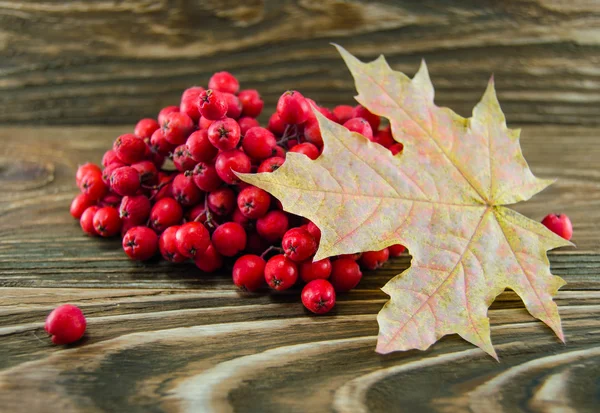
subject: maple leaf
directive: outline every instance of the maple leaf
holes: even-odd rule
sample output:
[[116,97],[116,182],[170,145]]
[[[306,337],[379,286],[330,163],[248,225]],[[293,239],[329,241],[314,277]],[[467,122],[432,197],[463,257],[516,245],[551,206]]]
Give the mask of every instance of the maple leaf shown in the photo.
[[337,47],[354,77],[358,95],[356,99],[371,112],[389,119],[394,138],[404,144],[404,151],[395,157],[383,147],[327,119],[315,110],[324,143],[323,154],[314,161],[301,154],[288,153],[286,163],[273,173],[239,175],[243,180],[268,191],[281,201],[286,211],[309,218],[322,230],[322,238],[315,260],[335,255],[382,249],[396,243],[404,244],[412,254],[411,267],[385,284],[383,291],[391,297],[377,316],[380,328],[376,350],[381,353],[411,349],[426,349],[444,335],[456,333],[497,359],[490,337],[488,308],[496,297],[507,288],[514,290],[522,299],[531,314],[545,323],[564,341],[559,314],[552,297],[565,282],[550,273],[546,250],[572,244],[535,222],[503,206],[528,199],[554,182],[536,178],[529,169],[519,146],[519,131],[508,129],[495,92],[493,77],[469,120],[434,104],[434,90],[424,61],[413,79],[391,69],[383,56],[370,63],[361,62],[341,47]]

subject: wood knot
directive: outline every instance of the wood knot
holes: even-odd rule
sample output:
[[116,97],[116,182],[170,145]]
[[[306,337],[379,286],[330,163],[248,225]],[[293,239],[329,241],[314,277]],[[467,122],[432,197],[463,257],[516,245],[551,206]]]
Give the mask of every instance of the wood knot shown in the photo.
[[10,191],[22,191],[34,189],[42,187],[48,184],[54,180],[54,172],[55,168],[52,163],[31,160],[17,159],[11,159],[0,156],[0,186],[4,189]]

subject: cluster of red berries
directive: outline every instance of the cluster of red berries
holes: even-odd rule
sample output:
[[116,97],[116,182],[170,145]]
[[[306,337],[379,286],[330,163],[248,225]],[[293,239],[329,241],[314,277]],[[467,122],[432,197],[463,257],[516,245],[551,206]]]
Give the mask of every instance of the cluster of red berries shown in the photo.
[[267,127],[261,127],[256,119],[263,109],[263,101],[256,90],[240,90],[238,80],[228,72],[218,72],[210,78],[207,89],[197,86],[184,90],[179,106],[164,107],[155,119],[141,119],[132,133],[119,136],[102,158],[102,168],[90,163],[80,166],[76,174],[76,182],[81,192],[71,203],[71,215],[78,219],[84,232],[95,236],[110,237],[120,234],[124,251],[133,260],[147,260],[159,253],[170,262],[182,262],[191,258],[202,271],[211,272],[224,266],[226,256],[235,258],[232,272],[234,285],[248,291],[256,291],[266,285],[275,290],[286,290],[301,281],[306,283],[301,295],[303,304],[314,313],[327,313],[335,304],[335,292],[348,291],[357,285],[362,276],[360,267],[374,269],[403,252],[405,247],[397,245],[382,250],[311,262],[320,241],[320,230],[313,223],[283,211],[280,203],[263,190],[241,182],[235,173],[273,172],[285,162],[286,152],[297,152],[316,160],[322,151],[323,141],[311,104],[326,117],[382,145],[395,154],[404,148],[392,138],[389,127],[380,128],[380,118],[361,106],[338,106],[331,110],[320,106],[297,91],[287,91],[279,99],[276,112],[271,115]]

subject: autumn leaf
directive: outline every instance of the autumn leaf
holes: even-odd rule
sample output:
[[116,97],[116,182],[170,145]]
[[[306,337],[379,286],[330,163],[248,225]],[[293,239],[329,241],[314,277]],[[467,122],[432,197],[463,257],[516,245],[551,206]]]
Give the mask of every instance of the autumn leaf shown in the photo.
[[404,152],[394,157],[388,150],[329,120],[316,111],[324,142],[323,154],[315,162],[301,154],[289,153],[283,166],[273,173],[240,175],[243,180],[268,191],[281,201],[285,210],[308,218],[321,228],[322,238],[315,260],[335,255],[382,249],[396,243],[407,245],[413,257],[410,268],[387,283],[382,290],[391,297],[377,316],[380,328],[376,350],[381,353],[412,349],[426,349],[444,335],[456,333],[497,359],[491,342],[488,308],[496,297],[507,288],[514,290],[522,299],[531,314],[545,323],[564,341],[559,314],[552,297],[565,282],[550,273],[546,250],[571,244],[535,222],[503,206],[529,199],[553,182],[534,177],[523,156],[519,144],[519,131],[508,129],[491,81],[469,120],[434,104],[434,90],[424,62],[413,79],[391,69],[383,56],[370,63],[362,63],[343,48],[337,47],[355,79],[358,102],[374,113],[389,119],[394,138],[404,144]]

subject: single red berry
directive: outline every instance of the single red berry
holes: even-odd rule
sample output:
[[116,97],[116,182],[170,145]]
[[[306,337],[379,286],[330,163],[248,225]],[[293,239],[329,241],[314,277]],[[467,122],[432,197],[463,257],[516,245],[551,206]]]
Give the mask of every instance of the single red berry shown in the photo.
[[308,142],[304,142],[296,145],[291,148],[289,152],[301,153],[305,155],[312,160],[317,159],[320,153],[318,148],[313,144]]
[[352,118],[362,118],[366,120],[370,125],[373,131],[378,131],[381,121],[380,117],[372,113],[362,106],[358,105],[353,108]]
[[242,105],[242,115],[254,118],[258,117],[261,113],[264,106],[264,103],[260,96],[259,91],[253,89],[243,90],[237,95]]
[[365,119],[361,118],[352,118],[342,125],[352,132],[356,132],[362,135],[369,140],[373,140],[373,132],[369,123]]
[[137,192],[141,185],[139,173],[135,168],[128,166],[122,166],[124,167],[116,168],[112,173],[110,179],[110,185],[112,190],[121,196],[132,195]]
[[208,138],[208,132],[205,130],[199,130],[192,133],[188,138],[186,144],[187,151],[190,157],[196,162],[209,162],[213,160],[218,153],[218,149],[213,146]]
[[166,115],[165,119],[161,126],[165,139],[170,143],[174,145],[183,145],[188,137],[194,129],[194,122],[187,114],[179,112],[173,112]]
[[149,185],[155,185],[158,181],[158,172],[157,168],[153,162],[145,160],[131,165],[132,168],[138,172],[139,178],[142,184]]
[[284,161],[285,163],[285,158],[277,156],[266,159],[259,166],[257,172],[260,173],[268,173],[273,172],[283,165]]
[[[198,103],[199,111],[202,117],[208,120],[213,121],[221,119],[226,115],[228,108],[226,99],[220,92],[210,89],[199,94]],[[202,124],[201,127],[205,127]]]
[[199,162],[196,166],[193,171],[193,180],[197,187],[204,191],[209,192],[213,191],[221,186],[223,182],[219,176],[214,165],[207,163],[203,162]]
[[[333,122],[338,123],[339,123],[339,118],[329,109],[325,107],[317,107],[317,108],[322,115]],[[315,117],[313,113],[313,117],[316,118],[316,115]]]
[[98,235],[93,224],[93,220],[95,213],[101,208],[97,206],[89,206],[82,214],[80,220],[80,225],[82,229],[85,233],[89,235],[94,236]]
[[237,198],[237,205],[242,214],[248,218],[253,219],[258,219],[265,215],[270,207],[271,199],[270,195],[265,191],[259,188],[253,186],[249,186],[240,191]]
[[100,236],[105,237],[110,237],[118,234],[121,228],[122,222],[119,216],[119,213],[117,209],[112,207],[101,207],[95,214],[93,220],[93,225],[96,231]]
[[143,226],[137,226],[128,230],[122,240],[122,245],[125,252],[131,259],[141,261],[150,259],[155,255],[158,248],[158,237],[154,231],[147,227]]
[[[117,156],[115,151],[111,149],[104,153],[101,163],[103,167],[107,167],[113,163],[117,162],[123,164]],[[80,177],[76,177],[77,181]]]
[[335,258],[339,259],[346,258],[350,259],[354,261],[358,261],[362,255],[362,253],[353,253],[351,254],[343,254],[336,257]]
[[240,224],[233,222],[226,222],[215,229],[211,239],[214,247],[220,255],[230,257],[236,255],[245,248],[247,239],[245,230]]
[[172,198],[172,182],[174,174],[159,172],[158,185],[157,189],[151,190],[151,196],[155,203],[159,200],[167,197]]
[[104,168],[101,175],[102,181],[108,188],[111,184],[110,180],[113,172],[117,169],[121,167],[127,166],[127,165],[119,161],[116,162],[111,164]]
[[204,272],[213,272],[219,269],[223,266],[223,259],[221,255],[215,249],[212,244],[209,244],[208,248],[202,253],[197,254],[194,261],[197,267]]
[[80,219],[83,213],[87,208],[92,206],[96,204],[96,201],[91,198],[86,194],[81,193],[76,196],[73,200],[70,206],[70,214],[76,219]]
[[179,108],[180,112],[184,113],[190,117],[194,122],[198,122],[200,115],[198,105],[198,97],[205,89],[202,87],[194,86],[185,90],[182,95]]
[[151,203],[147,196],[141,195],[137,195],[133,196],[125,196],[121,201],[119,208],[119,213],[120,217],[123,221],[128,223],[132,226],[137,226],[146,223],[149,217],[151,209]]
[[285,158],[286,154],[286,151],[282,146],[278,145],[274,148],[274,155],[272,156],[276,157]]
[[216,172],[223,181],[228,184],[235,184],[240,182],[240,180],[234,172],[243,173],[249,173],[251,170],[251,162],[249,157],[240,150],[236,149],[220,153],[217,157],[215,163]]
[[79,188],[81,192],[87,195],[90,199],[97,200],[101,199],[108,191],[108,187],[104,182],[102,178],[102,174],[96,171],[89,171],[82,177],[79,184]]
[[230,188],[226,187],[222,187],[208,193],[207,197],[207,202],[209,209],[219,216],[225,216],[230,214],[234,210],[236,203],[236,196],[234,191]]
[[333,110],[333,114],[338,118],[338,123],[343,124],[350,119],[354,117],[353,112],[354,108],[352,106],[346,105],[338,105],[340,106],[336,106]]
[[233,149],[237,146],[241,138],[241,131],[238,123],[234,119],[228,118],[223,118],[225,119],[218,120],[212,123],[208,129],[208,139],[213,146],[221,150],[225,151]]
[[268,123],[268,128],[271,132],[277,136],[282,136],[286,128],[286,124],[282,119],[277,112],[274,112],[270,117]]
[[307,225],[307,230],[313,237],[317,243],[317,244],[320,242],[321,238],[321,231],[311,220]]
[[122,199],[122,196],[119,195],[113,192],[108,192],[99,202],[100,207],[101,206],[109,206],[117,208],[119,207]]
[[320,279],[328,279],[332,270],[332,266],[329,257],[318,261],[312,262],[312,259],[308,259],[299,265],[299,272],[300,276],[304,282],[309,282],[313,280]]
[[369,270],[374,270],[380,267],[388,261],[389,257],[389,251],[387,247],[383,249],[378,251],[373,251],[363,252],[359,262],[362,267]]
[[397,143],[392,145],[388,148],[394,156],[403,151],[403,144],[401,143]]
[[282,120],[287,124],[302,124],[307,120],[312,112],[311,108],[309,104],[301,93],[296,91],[291,90],[283,93],[279,99],[277,105],[277,113]]
[[159,238],[159,244],[158,244],[160,252],[164,259],[171,262],[178,263],[184,262],[187,258],[186,256],[182,255],[179,251],[177,247],[176,234],[180,227],[177,225],[173,225],[173,226],[166,228]]
[[235,208],[231,216],[231,221],[237,223],[243,227],[244,229],[248,229],[253,228],[253,221],[242,213],[239,208]]
[[178,171],[183,172],[190,170],[194,168],[197,162],[193,159],[188,151],[186,144],[183,144],[176,147],[173,152],[173,162],[175,166]]
[[298,276],[298,270],[296,264],[291,260],[283,255],[275,255],[266,263],[264,273],[267,284],[273,289],[280,291],[290,288],[296,283]]
[[198,253],[203,253],[210,244],[210,234],[204,225],[199,222],[189,222],[180,226],[176,234],[176,245],[180,254],[186,257],[191,258],[196,257]]
[[234,265],[232,273],[233,283],[242,290],[253,292],[259,290],[265,283],[265,277],[264,272],[266,263],[260,256],[256,255],[248,254],[237,259]]
[[392,136],[389,126],[379,131],[373,130],[374,134],[373,138],[371,140],[387,148],[389,148],[396,143]]
[[273,151],[277,143],[275,136],[268,129],[260,127],[255,127],[248,130],[242,141],[242,146],[246,154],[252,158],[258,160],[262,160],[267,158],[273,156]]
[[269,212],[264,216],[258,219],[256,223],[256,228],[259,235],[266,240],[270,242],[275,242],[281,240],[283,236],[289,228],[289,223],[287,215],[285,212],[278,210],[274,210]]
[[401,255],[406,249],[402,244],[395,244],[393,245],[388,247],[390,257],[397,257]]
[[165,121],[168,114],[176,112],[179,112],[180,110],[179,106],[168,106],[164,108],[159,111],[157,118],[159,125],[162,125]]
[[304,126],[304,135],[306,140],[314,145],[318,148],[322,148],[324,143],[322,137],[320,129],[318,122],[316,118],[312,118],[307,121]]
[[181,206],[175,199],[166,197],[168,198],[163,198],[157,201],[152,208],[150,215],[150,222],[151,226],[157,233],[161,233],[170,226],[179,224],[183,216],[183,211]]
[[298,145],[299,141],[299,139],[289,139],[286,144],[285,144],[288,150],[297,145]]
[[242,112],[242,105],[238,97],[232,94],[228,93],[222,93],[223,97],[224,97],[228,107],[226,114],[226,117],[234,119],[238,119]]
[[544,225],[553,232],[567,240],[571,239],[573,234],[573,230],[571,221],[567,215],[563,214],[549,214],[542,220],[542,224]]
[[329,281],[322,279],[317,279],[309,282],[303,289],[301,293],[301,299],[303,304],[307,309],[316,314],[324,314],[330,311],[334,307],[336,299],[335,289]]
[[259,122],[255,119],[250,117],[242,117],[237,120],[237,121],[240,127],[241,135],[241,136],[245,136],[248,130],[252,129],[251,128],[260,126]]
[[156,120],[151,118],[144,118],[139,121],[136,125],[134,130],[134,134],[138,137],[144,139],[149,139],[155,131],[159,129],[160,126]]
[[208,87],[212,89],[227,93],[236,94],[239,90],[239,83],[235,76],[228,72],[224,71],[214,73],[209,80]]
[[192,171],[186,171],[188,172],[178,174],[174,179],[172,183],[172,193],[174,198],[183,206],[191,206],[200,202],[203,198],[203,192],[198,188],[194,182]]
[[76,172],[76,184],[79,186],[80,183],[83,178],[88,172],[101,173],[102,171],[100,167],[92,163],[86,163],[84,164],[79,166]]
[[69,304],[64,304],[54,309],[47,317],[45,321],[44,328],[47,333],[52,336],[51,339],[54,344],[60,345],[74,343],[82,338],[86,329],[86,320],[82,311],[76,306]]
[[305,260],[312,256],[317,251],[317,244],[313,237],[309,233],[308,231],[302,228],[292,228],[285,233],[282,240],[282,247],[287,257],[296,262],[300,262]]
[[161,169],[165,162],[167,155],[164,155],[154,151],[150,145],[152,145],[148,142],[147,144],[148,150],[146,158],[153,163],[156,168]]
[[176,145],[171,144],[165,137],[163,129],[157,129],[152,135],[150,139],[150,147],[153,152],[163,155],[167,155],[175,149]]
[[113,149],[119,160],[126,164],[132,164],[140,161],[144,159],[146,149],[146,145],[142,139],[133,134],[125,134],[118,137],[113,144]]
[[198,125],[200,130],[207,130],[214,121],[215,120],[210,120],[202,116],[201,117],[199,121],[199,125]]
[[329,280],[337,292],[341,292],[348,291],[354,288],[360,282],[362,275],[359,265],[352,258],[340,258],[332,262],[332,271]]

